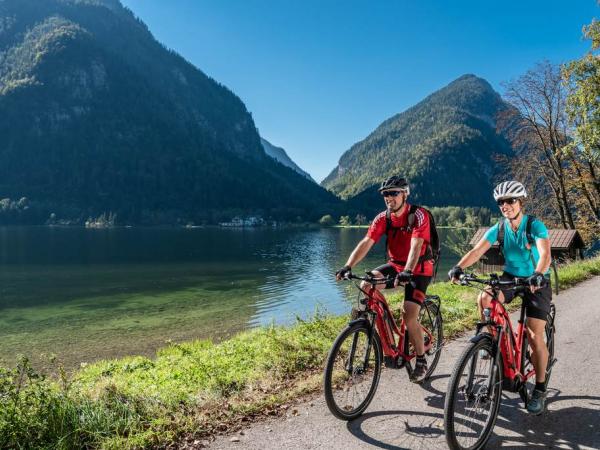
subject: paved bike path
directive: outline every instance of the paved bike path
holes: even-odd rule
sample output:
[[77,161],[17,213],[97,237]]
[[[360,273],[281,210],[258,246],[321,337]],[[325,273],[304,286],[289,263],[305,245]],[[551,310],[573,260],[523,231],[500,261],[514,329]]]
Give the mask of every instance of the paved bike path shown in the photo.
[[[288,417],[259,422],[235,435],[221,436],[208,446],[212,449],[365,449],[372,448],[395,449],[447,449],[443,429],[443,406],[448,380],[454,364],[470,335],[453,341],[445,347],[434,375],[426,385],[420,386],[409,382],[405,370],[384,370],[374,400],[362,416],[351,422],[340,421],[329,413],[322,395],[291,408]],[[535,417],[526,413],[517,394],[505,392],[494,432],[486,448],[556,448],[579,449],[600,449],[600,277],[595,277],[554,297],[557,310],[556,325],[557,329],[555,356],[559,359],[553,370],[545,415]]]

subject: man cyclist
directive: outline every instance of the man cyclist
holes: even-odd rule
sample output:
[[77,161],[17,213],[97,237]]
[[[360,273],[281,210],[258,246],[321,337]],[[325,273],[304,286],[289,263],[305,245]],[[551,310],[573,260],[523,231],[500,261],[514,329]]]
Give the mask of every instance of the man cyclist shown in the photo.
[[[353,250],[344,267],[336,272],[336,279],[341,280],[364,258],[372,247],[386,233],[389,262],[372,270],[372,274],[377,277],[390,277],[391,281],[384,286],[387,289],[395,287],[399,284],[404,285],[405,293],[403,311],[403,316],[408,330],[410,342],[416,350],[417,357],[411,380],[418,383],[423,380],[427,371],[427,364],[424,354],[423,332],[417,320],[421,305],[425,298],[425,293],[433,274],[433,259],[426,259],[427,245],[430,241],[430,223],[428,214],[419,207],[414,213],[414,222],[411,227],[408,220],[410,205],[406,202],[410,191],[406,179],[400,176],[393,176],[382,182],[379,191],[384,199],[387,209],[376,216],[369,228],[366,235]],[[363,283],[363,288],[368,288],[367,284]],[[382,285],[376,287],[381,290]]]
[[[528,217],[523,211],[523,201],[528,196],[524,187],[519,181],[506,181],[496,186],[493,195],[499,207],[503,217],[499,223],[489,229],[478,243],[462,257],[456,266],[449,271],[449,278],[455,283],[468,267],[475,264],[498,239],[500,223],[504,222],[503,252],[505,260],[504,270],[500,278],[508,281],[516,277],[526,278],[530,287],[524,296],[527,320],[526,326],[529,340],[532,350],[531,358],[536,372],[536,385],[526,409],[530,412],[537,415],[544,411],[546,395],[545,376],[548,359],[548,351],[544,338],[547,316],[550,311],[552,296],[549,277],[549,269],[551,262],[551,251],[547,228],[538,218],[531,222],[531,235],[535,240],[535,245],[530,245],[526,233]],[[478,298],[479,313],[483,316],[483,309],[490,306],[492,297],[488,291],[481,293]],[[514,297],[514,290],[501,290],[498,297],[500,302],[510,302]]]

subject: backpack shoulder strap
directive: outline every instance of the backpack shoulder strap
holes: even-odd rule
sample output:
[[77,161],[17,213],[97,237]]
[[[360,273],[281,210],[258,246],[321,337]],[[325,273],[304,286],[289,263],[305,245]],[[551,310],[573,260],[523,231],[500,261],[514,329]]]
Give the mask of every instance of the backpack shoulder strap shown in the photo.
[[386,209],[386,220],[385,239],[386,237],[384,250],[385,260],[387,261],[388,257],[389,239],[389,233],[392,226],[391,211],[388,209]]
[[498,234],[497,239],[501,253],[503,250],[504,241],[505,227],[505,223],[504,218],[501,218],[498,224]]
[[533,222],[538,219],[534,216],[527,215],[526,230],[526,236],[527,240],[530,245],[535,245],[535,240],[532,235],[531,230]]
[[386,209],[386,227],[385,234],[387,235],[392,227],[392,224],[391,213],[389,209]]
[[408,226],[411,230],[413,228],[415,221],[415,214],[419,206],[415,205],[410,205],[410,207],[407,218]]

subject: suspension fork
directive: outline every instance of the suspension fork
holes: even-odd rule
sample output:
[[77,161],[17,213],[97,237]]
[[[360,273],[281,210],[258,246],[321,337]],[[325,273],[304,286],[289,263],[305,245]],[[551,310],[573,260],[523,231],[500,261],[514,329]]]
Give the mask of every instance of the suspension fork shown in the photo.
[[358,340],[358,332],[353,334],[353,339],[352,344],[350,349],[350,353],[347,364],[346,369],[349,375],[352,375],[353,371],[353,363],[356,350],[356,348]]
[[[488,395],[491,395],[494,386],[493,383],[500,382],[501,379],[495,380],[494,371],[497,370],[498,365],[498,361],[500,357],[501,349],[501,343],[505,333],[505,328],[498,325],[496,328],[497,330],[497,339],[492,341],[493,363],[489,369],[488,386]],[[500,369],[503,370],[503,368]],[[499,379],[499,373],[498,376]]]
[[[364,371],[367,369],[373,342],[375,330],[374,321],[375,316],[374,313],[369,313],[369,319],[361,319],[367,323],[367,330],[368,328],[367,336],[366,349],[362,363],[362,370]],[[352,363],[354,359],[355,354],[358,341],[358,333],[353,334],[353,341],[351,346],[348,367],[346,367],[348,373],[352,374],[353,370]]]
[[[367,326],[367,338],[365,355],[362,364],[363,371],[367,366],[369,359],[372,345],[371,344],[373,337],[374,329],[374,325],[373,323],[374,317],[373,313],[369,313],[370,318],[360,318],[350,322],[350,325],[362,322],[365,322]],[[354,333],[347,363],[345,368],[348,373],[352,374],[354,368],[353,363],[356,352],[358,341],[359,333]]]
[[363,362],[363,370],[367,368],[368,363],[372,347],[372,343],[374,338],[375,328],[375,322],[374,324],[375,317],[374,313],[370,312],[367,320],[368,324],[368,332],[367,347],[365,352],[365,356]]

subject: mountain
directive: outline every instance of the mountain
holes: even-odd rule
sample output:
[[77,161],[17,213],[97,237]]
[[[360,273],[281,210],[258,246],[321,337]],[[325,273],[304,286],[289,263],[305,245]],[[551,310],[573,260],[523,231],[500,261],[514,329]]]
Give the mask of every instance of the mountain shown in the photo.
[[411,196],[412,202],[435,206],[488,206],[493,205],[491,194],[495,177],[499,170],[496,155],[510,155],[513,151],[502,131],[496,132],[497,115],[509,107],[493,89],[488,82],[473,75],[464,75],[407,110],[385,121],[365,139],[357,143],[341,156],[338,166],[322,181],[322,186],[345,198],[351,198],[350,205],[356,206],[376,201],[383,205],[377,192],[377,185],[386,177],[392,174],[404,174],[409,180],[412,192]]
[[261,143],[266,154],[282,164],[292,169],[301,175],[310,180],[316,182],[308,173],[304,171],[295,163],[291,159],[287,154],[283,148],[279,147],[273,145],[265,139],[261,137]]
[[169,223],[185,221],[215,222],[236,214],[257,213],[281,219],[314,219],[339,207],[340,200],[316,184],[266,155],[250,113],[236,95],[154,39],[148,28],[117,0],[0,0],[0,168],[0,198],[20,199],[26,196],[30,214],[45,219],[49,213],[81,221],[104,212],[116,213],[118,221],[129,223]]

